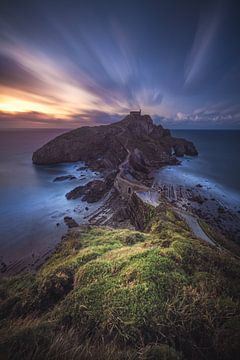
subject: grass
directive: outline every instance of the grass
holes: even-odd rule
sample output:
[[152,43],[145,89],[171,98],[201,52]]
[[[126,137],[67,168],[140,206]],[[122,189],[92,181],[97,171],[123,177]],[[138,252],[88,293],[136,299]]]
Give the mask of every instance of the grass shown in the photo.
[[199,220],[199,224],[207,235],[215,242],[219,245],[223,247],[225,249],[230,251],[231,253],[240,258],[240,246],[236,243],[231,240],[228,239],[222,234],[205,222],[204,220],[200,219]]
[[100,359],[118,360],[135,359],[163,359],[167,360],[188,359],[237,359],[239,355],[240,315],[239,297],[240,291],[240,263],[231,254],[209,246],[194,237],[184,222],[180,219],[167,207],[159,207],[151,216],[144,232],[130,230],[99,227],[83,227],[72,230],[66,240],[59,245],[55,253],[36,274],[28,274],[1,280],[0,295],[1,331],[1,352],[4,359]]

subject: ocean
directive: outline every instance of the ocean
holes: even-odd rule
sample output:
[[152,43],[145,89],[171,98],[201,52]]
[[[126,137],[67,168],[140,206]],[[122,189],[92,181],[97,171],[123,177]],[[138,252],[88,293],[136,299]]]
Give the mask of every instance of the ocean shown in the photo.
[[[84,222],[89,210],[94,211],[94,206],[83,202],[78,199],[69,201],[65,198],[65,194],[76,186],[86,184],[89,180],[100,176],[87,169],[79,171],[77,169],[85,164],[80,163],[55,165],[51,166],[39,166],[33,165],[31,160],[33,151],[37,149],[51,139],[64,132],[66,130],[40,129],[23,129],[19,130],[0,130],[0,259],[8,264],[14,262],[20,258],[41,256],[55,246],[67,229],[63,221],[64,216],[73,216],[78,222]],[[195,185],[200,183],[221,197],[232,206],[239,210],[240,202],[240,162],[238,157],[240,153],[240,131],[174,130],[172,135],[193,141],[199,152],[199,157],[185,157],[179,166],[168,166],[158,171],[157,176],[166,182],[172,182],[179,184]],[[57,182],[53,181],[55,177],[70,174],[77,176],[76,180]]]
[[214,196],[231,208],[236,210],[240,210],[240,162],[239,158],[240,150],[240,130],[171,130],[172,136],[183,138],[192,141],[195,145],[199,153],[198,157],[191,157],[187,156],[179,159],[182,165],[176,166],[168,166],[159,170],[157,176],[161,182],[188,186],[195,186],[199,183]]
[[[18,259],[36,259],[41,257],[56,245],[67,230],[64,220],[65,216],[77,217],[80,222],[84,222],[89,210],[94,209],[94,204],[89,205],[78,200],[67,200],[65,194],[78,185],[84,185],[90,180],[100,176],[86,168],[78,172],[78,167],[83,167],[84,163],[64,164],[49,166],[36,166],[32,164],[32,153],[48,141],[67,130],[26,129],[28,130],[0,130],[0,260],[7,264],[13,263]],[[77,180],[53,182],[56,177],[70,174],[75,175]]]

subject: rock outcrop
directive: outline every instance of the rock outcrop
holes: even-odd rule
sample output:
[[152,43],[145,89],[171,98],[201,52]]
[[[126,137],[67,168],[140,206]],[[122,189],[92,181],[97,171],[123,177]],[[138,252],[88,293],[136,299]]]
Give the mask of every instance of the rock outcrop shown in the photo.
[[75,176],[71,175],[65,175],[63,176],[59,176],[57,177],[52,181],[57,182],[69,180],[75,180],[76,178]]
[[[92,127],[83,127],[69,132],[59,136],[42,147],[33,154],[33,162],[36,164],[50,164],[64,162],[84,161],[91,169],[98,170],[103,174],[105,181],[96,180],[84,186],[79,186],[66,195],[68,199],[72,199],[83,196],[83,200],[90,202],[98,201],[110,188],[114,184],[119,193],[125,198],[129,197],[135,191],[145,191],[152,183],[152,170],[168,164],[176,164],[180,162],[175,156],[192,155],[198,155],[197,151],[193,143],[184,139],[180,139],[172,137],[170,131],[165,129],[160,125],[155,125],[149,115],[143,115],[138,113],[128,115],[121,121],[112,124]],[[110,175],[111,180],[105,178]]]
[[93,180],[83,186],[79,186],[70,191],[70,192],[65,195],[68,200],[72,199],[76,199],[82,197],[82,200],[91,203],[99,201],[106,193],[108,189],[106,185],[105,181],[99,180]]
[[171,137],[170,131],[165,129],[160,125],[155,125],[149,115],[128,115],[121,121],[112,124],[92,127],[82,127],[63,134],[55,138],[33,153],[33,163],[38,164],[51,164],[65,162],[85,161],[90,168],[101,170],[117,169],[120,164],[124,161],[129,152],[135,151],[135,156],[142,153],[146,162],[152,167],[159,166],[164,163],[170,163],[172,158],[172,152],[175,151],[177,156],[188,155],[197,155],[197,150],[191,142],[183,139],[178,139]]
[[154,207],[144,202],[137,194],[133,193],[131,197],[126,206],[126,217],[130,219],[131,224],[137,229],[143,231],[149,223],[151,219],[152,216],[156,214],[156,211]]
[[180,138],[172,138],[172,146],[174,151],[174,155],[180,157],[187,155],[192,156],[197,155],[197,152],[195,147],[193,143]]
[[98,201],[110,190],[113,185],[116,174],[115,172],[110,172],[112,173],[108,174],[104,180],[94,180],[89,182],[85,185],[76,187],[68,193],[67,192],[66,197],[68,200],[80,198],[81,197],[83,201],[87,201],[89,203],[93,203]]
[[65,224],[69,227],[67,228],[73,228],[79,226],[77,222],[71,217],[67,216],[65,216],[64,219]]

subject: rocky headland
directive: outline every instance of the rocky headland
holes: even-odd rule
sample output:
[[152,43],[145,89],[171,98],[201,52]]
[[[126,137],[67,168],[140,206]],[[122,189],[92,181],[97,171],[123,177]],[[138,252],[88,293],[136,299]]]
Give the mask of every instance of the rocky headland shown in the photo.
[[[240,247],[229,239],[226,232],[214,222],[209,207],[206,218],[201,210],[211,200],[204,198],[200,184],[194,189],[155,184],[154,171],[163,165],[179,165],[178,157],[185,155],[198,155],[195,146],[189,141],[172,137],[169,131],[153,124],[151,116],[134,113],[117,123],[105,126],[80,128],[62,135],[51,141],[33,154],[33,163],[38,164],[51,164],[62,162],[84,161],[85,165],[76,170],[83,171],[88,167],[99,172],[101,177],[78,186],[66,194],[68,201],[80,198],[88,204],[86,210],[94,203],[99,204],[94,212],[89,211],[84,225],[69,216],[64,217],[68,232],[48,259],[37,271],[3,279],[0,288],[0,311],[1,315],[0,344],[5,360],[33,359],[138,360],[164,359],[169,360],[233,360],[239,357],[240,312],[239,285],[240,267],[239,263]],[[226,218],[225,209],[216,203],[217,214]],[[70,174],[55,181],[71,181]]]
[[197,151],[192,142],[182,139],[172,137],[169,130],[164,129],[161,125],[155,125],[149,115],[130,114],[121,121],[112,124],[92,127],[82,127],[61,135],[49,142],[33,154],[33,163],[38,164],[51,164],[65,162],[83,161],[91,168],[101,171],[117,170],[122,162],[129,156],[130,163],[142,172],[144,168],[158,167],[164,164],[168,164],[176,162],[175,156],[192,155],[197,155]]
[[96,201],[110,189],[113,185],[123,197],[128,197],[133,191],[147,190],[152,184],[153,178],[152,174],[154,170],[168,164],[179,164],[177,157],[185,155],[198,155],[197,150],[192,142],[182,139],[172,137],[170,131],[164,128],[160,125],[155,125],[149,115],[144,115],[134,112],[127,116],[121,121],[112,124],[92,127],[83,127],[61,135],[49,142],[33,154],[33,163],[40,165],[45,164],[53,164],[57,163],[83,161],[91,169],[99,171],[103,176],[105,184],[99,181],[83,187],[78,187],[66,196],[70,199],[85,195],[86,200],[94,201],[94,190],[97,194]]
[[91,224],[98,225],[122,226],[124,221],[129,224],[128,208],[131,203],[132,194],[137,194],[155,206],[159,203],[159,199],[164,199],[173,206],[201,218],[233,241],[240,242],[240,227],[239,214],[225,207],[199,184],[192,188],[170,184],[162,184],[156,183],[154,175],[156,170],[167,165],[176,165],[180,163],[179,158],[185,155],[195,156],[199,153],[193,143],[187,140],[172,137],[170,131],[159,125],[155,125],[149,115],[143,115],[139,112],[132,112],[122,120],[113,124],[93,127],[82,127],[59,136],[42,147],[33,154],[33,162],[37,164],[51,164],[62,162],[82,161],[90,168],[99,172],[103,178],[91,181],[87,184],[78,186],[66,194],[68,200],[80,198],[89,203],[99,202],[103,198],[107,200],[93,215],[89,213],[88,220]]

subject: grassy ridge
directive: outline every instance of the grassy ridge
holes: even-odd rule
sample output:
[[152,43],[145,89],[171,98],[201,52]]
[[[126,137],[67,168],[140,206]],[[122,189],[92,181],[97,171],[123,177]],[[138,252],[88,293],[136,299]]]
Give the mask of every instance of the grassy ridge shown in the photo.
[[65,241],[61,243],[56,252],[37,273],[2,280],[0,293],[1,297],[1,350],[5,359],[161,359],[169,360],[184,359],[237,359],[239,354],[240,314],[239,298],[240,290],[239,278],[240,272],[240,265],[237,259],[194,238],[184,222],[177,217],[171,210],[165,207],[152,216],[146,232],[139,232],[126,229],[116,229],[96,227],[89,228],[83,227],[72,230]]

